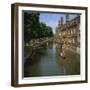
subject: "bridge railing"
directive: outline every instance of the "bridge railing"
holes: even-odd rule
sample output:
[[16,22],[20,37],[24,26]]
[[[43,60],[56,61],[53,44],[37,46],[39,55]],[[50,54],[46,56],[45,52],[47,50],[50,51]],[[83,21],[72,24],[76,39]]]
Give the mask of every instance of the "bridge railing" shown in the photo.
[[45,37],[45,38],[33,39],[28,43],[24,46],[29,46],[33,48],[34,47],[38,47],[47,43],[48,42],[52,41],[53,40],[52,36],[51,38]]

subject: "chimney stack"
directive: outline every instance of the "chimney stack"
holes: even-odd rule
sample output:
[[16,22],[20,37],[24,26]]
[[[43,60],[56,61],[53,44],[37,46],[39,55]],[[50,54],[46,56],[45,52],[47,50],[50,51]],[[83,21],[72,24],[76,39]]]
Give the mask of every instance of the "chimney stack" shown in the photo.
[[59,19],[58,25],[60,26],[61,25],[61,21]]
[[70,22],[69,21],[69,14],[66,14],[66,23]]
[[61,17],[61,25],[63,25],[63,17]]

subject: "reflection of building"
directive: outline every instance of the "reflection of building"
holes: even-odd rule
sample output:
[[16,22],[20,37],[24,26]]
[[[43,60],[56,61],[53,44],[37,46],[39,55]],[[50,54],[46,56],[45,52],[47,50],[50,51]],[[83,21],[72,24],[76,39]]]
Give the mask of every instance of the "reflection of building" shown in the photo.
[[65,48],[70,50],[74,52],[77,52],[79,55],[80,51],[79,53],[80,49],[80,15],[75,17],[76,18],[74,18],[70,20],[68,15],[66,15],[66,23],[63,24],[63,17],[61,17],[61,21],[60,19],[56,32],[56,39],[57,47],[59,48],[62,43],[64,49]]

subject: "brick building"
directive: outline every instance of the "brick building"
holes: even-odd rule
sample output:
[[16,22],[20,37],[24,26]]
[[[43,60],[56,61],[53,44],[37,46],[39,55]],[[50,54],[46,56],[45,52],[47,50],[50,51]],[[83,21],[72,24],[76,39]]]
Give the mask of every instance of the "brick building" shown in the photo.
[[61,17],[61,20],[60,20],[56,29],[55,42],[56,40],[56,46],[60,52],[61,47],[61,45],[63,49],[67,49],[73,51],[71,52],[75,52],[79,54],[80,54],[80,15],[78,15],[72,19],[70,21],[69,16],[67,13],[66,17],[66,21],[67,22],[63,23],[64,19],[65,18]]

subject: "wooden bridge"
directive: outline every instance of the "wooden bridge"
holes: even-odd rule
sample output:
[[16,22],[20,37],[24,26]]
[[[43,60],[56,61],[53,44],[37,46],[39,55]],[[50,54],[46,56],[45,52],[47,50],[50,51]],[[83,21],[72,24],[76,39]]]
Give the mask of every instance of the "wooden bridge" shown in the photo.
[[43,47],[48,45],[48,43],[53,41],[53,38],[42,38],[38,39],[32,40],[28,43],[30,44],[25,45],[31,47],[33,50],[43,48]]
[[[54,39],[52,38],[39,38],[41,39],[36,39],[32,40],[27,44],[23,47],[27,47],[29,50],[26,54],[25,56],[24,54],[24,61],[25,63],[28,58],[32,58],[35,52],[35,50],[43,48],[47,46],[48,46],[49,42],[53,42]],[[25,54],[25,51],[24,52]]]

